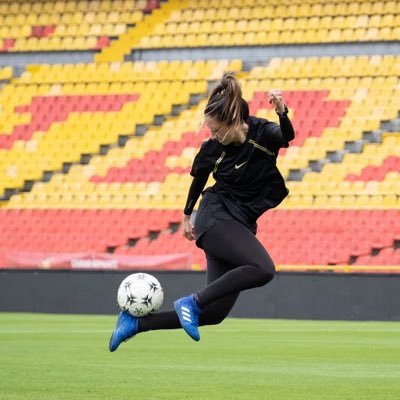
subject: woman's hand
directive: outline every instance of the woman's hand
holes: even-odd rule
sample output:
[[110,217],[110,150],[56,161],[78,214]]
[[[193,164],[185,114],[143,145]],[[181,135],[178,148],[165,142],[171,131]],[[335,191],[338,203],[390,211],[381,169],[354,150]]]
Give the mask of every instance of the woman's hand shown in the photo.
[[270,104],[274,104],[276,112],[281,113],[285,112],[285,104],[283,100],[282,92],[279,90],[272,90],[267,93],[269,102]]
[[190,216],[186,215],[184,215],[183,226],[183,236],[189,240],[191,241],[195,239],[194,232],[194,228],[190,220]]

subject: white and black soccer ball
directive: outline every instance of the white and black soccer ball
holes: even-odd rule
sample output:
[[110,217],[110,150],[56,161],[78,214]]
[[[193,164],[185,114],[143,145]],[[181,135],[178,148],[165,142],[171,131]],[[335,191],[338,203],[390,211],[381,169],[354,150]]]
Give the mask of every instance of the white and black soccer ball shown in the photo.
[[120,308],[135,317],[142,317],[159,310],[163,302],[164,296],[162,287],[159,281],[152,275],[145,273],[135,273],[126,277],[120,284],[117,295],[117,301]]

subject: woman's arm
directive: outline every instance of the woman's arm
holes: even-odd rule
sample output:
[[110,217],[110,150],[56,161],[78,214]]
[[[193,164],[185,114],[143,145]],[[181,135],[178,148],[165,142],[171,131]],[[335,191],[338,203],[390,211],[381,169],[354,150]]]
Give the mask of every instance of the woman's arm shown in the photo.
[[190,220],[191,215],[194,207],[208,180],[208,175],[206,176],[200,176],[194,177],[190,186],[186,203],[184,210],[184,219],[183,224],[184,222],[183,236],[190,240],[194,240],[194,228]]
[[279,126],[276,126],[274,130],[274,135],[280,139],[279,141],[280,147],[287,147],[289,142],[294,139],[295,133],[291,122],[288,116],[288,111],[287,107],[284,102],[281,90],[271,90],[268,94],[269,102],[275,106],[275,110],[279,117]]
[[288,110],[286,106],[285,105],[285,109],[283,113],[277,112],[277,113],[279,117],[279,123],[282,136],[287,143],[294,139],[295,135],[295,133],[291,122],[287,114]]

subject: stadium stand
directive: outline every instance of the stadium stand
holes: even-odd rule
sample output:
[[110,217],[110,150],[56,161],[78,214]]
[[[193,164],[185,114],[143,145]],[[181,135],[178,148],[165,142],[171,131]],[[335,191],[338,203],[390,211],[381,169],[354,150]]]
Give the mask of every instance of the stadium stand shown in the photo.
[[[190,182],[189,169],[197,148],[209,134],[202,126],[202,111],[209,86],[227,70],[236,71],[253,114],[273,120],[277,119],[264,94],[269,88],[282,88],[297,135],[290,148],[281,150],[279,165],[291,194],[278,209],[270,211],[260,219],[258,237],[270,252],[280,269],[303,270],[398,272],[400,248],[400,198],[399,194],[400,154],[399,94],[400,56],[391,54],[296,57],[274,57],[261,64],[247,68],[241,59],[224,60],[127,61],[123,58],[134,49],[256,45],[388,41],[398,40],[400,10],[396,2],[269,2],[268,7],[255,0],[208,2],[182,1],[125,1],[69,2],[6,2],[0,5],[2,52],[97,49],[93,63],[60,64],[28,64],[17,77],[11,67],[0,68],[0,154],[0,230],[1,234],[0,263],[6,268],[8,252],[74,253],[87,251],[125,256],[191,254],[190,269],[205,269],[203,253],[180,235],[181,214]],[[98,46],[98,39],[117,37]],[[366,28],[356,28],[361,20],[367,23]],[[80,42],[81,47],[66,44]]]

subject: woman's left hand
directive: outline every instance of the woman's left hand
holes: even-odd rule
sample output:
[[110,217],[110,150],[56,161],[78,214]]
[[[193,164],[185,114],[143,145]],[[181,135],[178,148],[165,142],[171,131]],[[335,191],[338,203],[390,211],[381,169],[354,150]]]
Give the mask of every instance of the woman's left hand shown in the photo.
[[194,232],[194,228],[190,220],[190,216],[185,215],[184,217],[183,224],[183,236],[190,241],[194,240],[195,238]]
[[275,110],[279,113],[283,113],[285,110],[285,104],[283,100],[282,90],[272,90],[267,93],[269,102],[270,104],[274,104],[275,108]]

